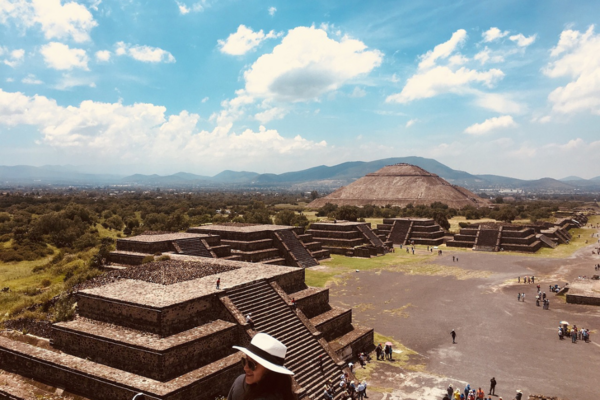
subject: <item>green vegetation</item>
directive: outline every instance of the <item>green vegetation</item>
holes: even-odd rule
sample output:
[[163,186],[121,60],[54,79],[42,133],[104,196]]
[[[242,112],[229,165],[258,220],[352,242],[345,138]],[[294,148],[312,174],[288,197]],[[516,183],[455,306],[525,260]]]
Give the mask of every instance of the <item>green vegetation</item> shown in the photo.
[[401,272],[409,274],[420,275],[452,276],[458,279],[468,279],[489,276],[492,272],[467,270],[458,267],[438,265],[430,262],[438,255],[434,253],[424,254],[425,246],[416,247],[418,252],[414,255],[397,248],[396,252],[373,258],[352,258],[334,254],[330,260],[322,261],[320,267],[307,269],[305,273],[307,286],[324,287],[335,284],[340,284],[357,271],[379,271],[383,270]]

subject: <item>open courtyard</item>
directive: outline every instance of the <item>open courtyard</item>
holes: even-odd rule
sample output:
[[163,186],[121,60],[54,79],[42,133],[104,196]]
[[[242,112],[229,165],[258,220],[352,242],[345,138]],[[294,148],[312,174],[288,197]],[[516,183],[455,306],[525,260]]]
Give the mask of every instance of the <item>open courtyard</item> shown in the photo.
[[[365,261],[338,257],[306,275],[312,280],[327,279],[333,305],[353,307],[354,321],[375,328],[377,342],[390,340],[395,343],[394,362],[373,360],[365,369],[357,369],[357,376],[368,380],[371,390],[368,397],[375,399],[441,399],[449,383],[462,391],[467,383],[476,390],[479,386],[488,393],[490,378],[495,377],[498,382],[495,394],[507,399],[513,399],[517,388],[526,394],[541,394],[570,399],[592,399],[597,393],[596,376],[600,368],[600,346],[597,335],[600,330],[600,308],[593,306],[567,304],[564,296],[557,296],[549,291],[549,285],[578,281],[578,277],[595,275],[594,265],[600,263],[600,256],[592,253],[598,239],[591,236],[595,229],[578,229],[572,242],[554,257],[548,252],[536,256],[515,254],[478,252],[442,248],[443,254],[427,252],[425,246],[419,246],[413,255],[402,249],[382,257]],[[591,331],[591,341],[573,344],[569,338],[560,341],[557,334],[558,322],[564,320]],[[535,298],[538,282],[551,300],[549,310],[536,306]],[[535,284],[517,283],[518,276],[536,276]],[[456,344],[452,344],[451,329],[457,332]],[[526,293],[524,302],[517,300],[518,293]]]

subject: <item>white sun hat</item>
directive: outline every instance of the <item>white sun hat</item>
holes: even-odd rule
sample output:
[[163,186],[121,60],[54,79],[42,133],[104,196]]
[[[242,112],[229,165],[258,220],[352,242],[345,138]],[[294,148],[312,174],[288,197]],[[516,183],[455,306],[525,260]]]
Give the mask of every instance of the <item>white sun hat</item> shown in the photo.
[[254,336],[251,342],[246,348],[237,346],[233,346],[233,348],[241,351],[266,368],[274,372],[287,375],[294,375],[294,373],[283,366],[284,364],[287,348],[284,344],[267,334],[263,333],[259,333]]

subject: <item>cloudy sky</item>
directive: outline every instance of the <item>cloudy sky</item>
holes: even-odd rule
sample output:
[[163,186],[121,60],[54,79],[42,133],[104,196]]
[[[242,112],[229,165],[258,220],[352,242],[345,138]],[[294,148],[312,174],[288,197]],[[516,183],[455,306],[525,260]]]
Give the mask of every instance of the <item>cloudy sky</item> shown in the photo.
[[600,25],[600,3],[541,0],[386,1],[118,0],[0,0],[0,165],[72,164],[89,171],[166,174],[181,171],[213,175],[225,169],[278,173],[326,164],[412,155],[433,158],[453,168],[479,174],[488,173],[524,178],[579,176],[589,178],[600,175]]

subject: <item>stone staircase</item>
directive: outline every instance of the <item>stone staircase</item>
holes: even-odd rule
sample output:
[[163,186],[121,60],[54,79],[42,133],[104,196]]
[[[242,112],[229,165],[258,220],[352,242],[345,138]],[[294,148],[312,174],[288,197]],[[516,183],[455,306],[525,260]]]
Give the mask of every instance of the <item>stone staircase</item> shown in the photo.
[[357,228],[373,246],[378,247],[382,247],[385,245],[384,244],[380,238],[376,235],[374,233],[368,226],[364,225],[360,224],[362,225],[357,225]]
[[[235,306],[244,316],[250,312],[255,325],[254,330],[258,332],[264,332],[276,338],[286,345],[288,349],[285,366],[295,373],[294,380],[306,391],[299,398],[321,399],[324,384],[331,378],[335,383],[344,370],[336,364],[331,356],[321,344],[318,338],[289,306],[270,284],[265,281],[261,281],[228,291],[229,298]],[[322,358],[322,371],[319,365]]]
[[282,230],[275,232],[275,236],[281,241],[295,259],[299,267],[305,268],[314,266],[318,265],[318,263],[311,253],[307,249],[304,244],[300,241],[296,234],[291,230]]
[[215,256],[203,242],[200,238],[192,238],[188,239],[180,239],[176,240],[173,244],[180,254],[211,258],[216,258]]
[[480,251],[494,251],[497,247],[500,236],[500,229],[480,229],[478,233],[476,242],[473,250]]
[[395,244],[400,244],[404,245],[409,235],[412,225],[412,221],[404,220],[396,220],[394,222],[388,238],[388,240],[393,242]]

